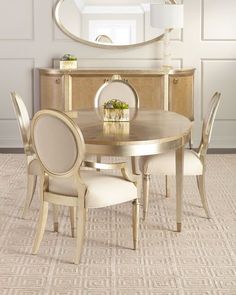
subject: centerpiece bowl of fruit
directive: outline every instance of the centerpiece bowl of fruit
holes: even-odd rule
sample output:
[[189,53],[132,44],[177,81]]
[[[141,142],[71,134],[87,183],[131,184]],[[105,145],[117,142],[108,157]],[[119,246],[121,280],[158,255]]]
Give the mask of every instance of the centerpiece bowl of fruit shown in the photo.
[[129,121],[129,106],[127,103],[117,99],[111,99],[106,102],[105,101],[103,108],[104,116],[103,118],[104,122],[125,122]]

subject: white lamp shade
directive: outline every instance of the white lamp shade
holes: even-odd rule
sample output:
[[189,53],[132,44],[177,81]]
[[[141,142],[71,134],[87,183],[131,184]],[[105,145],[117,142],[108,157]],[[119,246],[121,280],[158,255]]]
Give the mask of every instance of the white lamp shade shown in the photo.
[[151,4],[150,9],[151,21],[151,25],[152,27],[168,29],[173,28],[183,28],[184,17],[184,12],[183,5],[175,4]]

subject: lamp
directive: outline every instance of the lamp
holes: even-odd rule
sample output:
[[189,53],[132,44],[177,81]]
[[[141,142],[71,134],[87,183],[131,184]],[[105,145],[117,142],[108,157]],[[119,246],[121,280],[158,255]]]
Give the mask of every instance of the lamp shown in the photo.
[[150,9],[150,13],[151,25],[152,27],[161,28],[165,29],[164,41],[163,60],[163,68],[167,70],[171,69],[172,67],[170,64],[171,55],[169,47],[169,35],[170,29],[177,28],[182,28],[183,26],[183,5],[175,4],[151,4]]

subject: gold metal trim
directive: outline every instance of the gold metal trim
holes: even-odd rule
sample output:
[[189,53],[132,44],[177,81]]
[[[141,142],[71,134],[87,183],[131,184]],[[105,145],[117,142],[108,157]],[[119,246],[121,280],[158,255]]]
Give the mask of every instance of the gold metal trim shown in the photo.
[[[138,43],[126,45],[105,44],[101,44],[94,42],[88,41],[78,37],[75,35],[69,32],[66,28],[62,23],[60,19],[59,13],[61,5],[62,5],[65,0],[59,0],[56,4],[53,12],[53,16],[56,23],[60,30],[72,39],[83,44],[88,45],[93,47],[111,49],[130,48],[144,45],[152,43],[158,41],[162,40],[165,34],[164,33],[161,35],[157,37],[150,40]],[[175,0],[170,0],[168,1],[172,4],[177,4]]]
[[[80,75],[86,75],[101,76],[108,75],[113,76],[111,75],[117,74],[123,76],[131,74],[133,76],[148,75],[146,76],[158,75],[162,76],[166,74],[162,69],[137,69],[133,70],[133,69],[128,70],[128,69],[124,70],[116,69],[95,69],[89,70],[85,69],[69,70],[62,70],[55,68],[39,68],[39,72],[40,74],[49,75],[58,75],[69,74],[73,76]],[[180,69],[173,69],[167,73],[169,74],[167,75],[175,75],[175,77],[177,77],[193,75],[195,71],[195,68],[182,68]]]
[[101,95],[103,90],[108,86],[113,83],[121,83],[129,87],[131,90],[134,96],[135,102],[135,108],[139,108],[139,98],[138,94],[134,88],[131,84],[129,84],[127,80],[122,79],[120,75],[113,75],[111,79],[107,81],[103,84],[101,86],[97,91],[94,98],[94,107],[97,108],[101,107],[100,102],[99,104],[100,96]]
[[68,74],[64,74],[62,78],[63,80],[62,86],[63,90],[64,100],[64,110],[67,111],[71,111],[73,110],[72,101],[72,76]]
[[177,232],[181,232],[182,227],[182,223],[177,223]]

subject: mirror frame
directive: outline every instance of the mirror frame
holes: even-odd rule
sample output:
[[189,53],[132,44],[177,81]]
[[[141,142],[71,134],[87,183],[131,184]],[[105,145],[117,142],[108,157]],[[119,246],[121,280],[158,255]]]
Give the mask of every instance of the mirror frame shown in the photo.
[[[111,49],[122,49],[135,47],[144,45],[152,43],[160,40],[164,38],[164,33],[152,39],[143,42],[131,44],[124,45],[108,44],[101,44],[83,39],[78,37],[75,35],[69,32],[66,28],[61,22],[59,14],[60,8],[65,0],[58,0],[58,1],[55,6],[53,13],[54,19],[57,25],[61,31],[73,40],[89,46],[100,48]],[[177,4],[176,0],[168,0],[170,4]],[[172,30],[171,28],[170,31]]]

